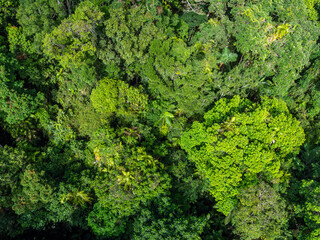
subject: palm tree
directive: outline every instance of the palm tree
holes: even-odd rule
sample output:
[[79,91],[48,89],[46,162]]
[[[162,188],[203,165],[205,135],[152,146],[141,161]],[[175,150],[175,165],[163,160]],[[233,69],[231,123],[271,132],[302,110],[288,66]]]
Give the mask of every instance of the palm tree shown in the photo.
[[134,180],[134,177],[130,175],[132,174],[130,172],[122,171],[122,173],[123,175],[118,176],[118,181],[120,185],[124,185],[124,187],[127,191],[131,186],[131,181]]
[[92,200],[92,199],[89,194],[88,194],[83,191],[76,190],[76,191],[71,192],[62,197],[61,203],[64,203],[68,201],[73,202],[71,203],[75,206],[82,206],[86,204],[86,203],[90,203]]
[[162,114],[157,122],[158,123],[160,123],[160,130],[161,134],[166,135],[167,135],[169,127],[173,126],[172,125],[172,119],[174,119],[174,115],[171,113],[167,111]]

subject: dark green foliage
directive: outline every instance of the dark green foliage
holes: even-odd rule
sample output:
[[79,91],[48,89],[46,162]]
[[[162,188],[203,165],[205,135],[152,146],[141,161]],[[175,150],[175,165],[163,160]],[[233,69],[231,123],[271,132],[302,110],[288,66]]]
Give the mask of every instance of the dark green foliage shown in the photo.
[[126,0],[0,0],[0,239],[186,239],[223,240],[228,239],[269,240],[315,240],[319,238],[319,179],[320,175],[319,154],[320,133],[319,82],[320,55],[319,40],[320,26],[319,22],[320,4],[318,0]]
[[[138,210],[140,203],[146,202],[162,193],[170,187],[170,181],[168,175],[162,171],[163,165],[146,152],[144,148],[136,146],[139,138],[139,133],[136,129],[135,133],[129,134],[129,129],[122,133],[116,134],[109,130],[100,129],[93,137],[89,144],[89,147],[95,156],[90,159],[90,165],[96,166],[97,170],[95,178],[92,182],[92,186],[98,199],[98,203],[95,204],[94,211],[90,213],[88,220],[90,225],[97,235],[112,236],[116,236],[121,233],[113,230],[118,223],[123,221]],[[123,224],[120,225],[124,230]]]
[[90,214],[88,218],[88,224],[92,229],[97,236],[111,237],[111,236],[115,237],[121,235],[125,232],[126,224],[126,219],[119,219],[116,212],[111,209],[106,208],[100,204],[96,203],[93,210]]
[[21,170],[24,166],[25,157],[25,153],[22,151],[5,146],[6,147],[1,147],[1,156],[0,154],[1,160],[0,162],[1,166],[1,183],[0,181],[1,187],[1,202],[0,200],[1,207],[10,207],[12,199],[8,196],[10,196],[12,192],[12,190],[19,181],[19,175],[21,171]]
[[287,215],[285,209],[285,203],[274,189],[262,181],[260,184],[253,187],[251,186],[240,193],[239,198],[239,205],[231,215],[232,222],[235,226],[235,230],[241,237],[241,239],[248,239],[248,240],[261,238],[266,240],[277,239],[284,236],[283,228],[285,227],[287,220]]
[[8,24],[13,23],[15,17],[16,11],[17,6],[19,1],[15,0],[1,0],[0,3],[0,32],[3,37],[5,30]]
[[320,155],[319,147],[312,144],[305,144],[300,155],[295,164],[294,178],[288,191],[288,198],[291,204],[291,209],[294,211],[293,220],[302,224],[299,226],[293,226],[293,231],[297,239],[317,239],[319,236],[319,217],[318,219],[319,205],[318,199],[319,193],[319,184],[317,180],[320,175],[319,161]]
[[73,1],[65,0],[58,1],[52,0],[35,0],[37,1],[29,0],[21,0],[19,7],[17,11],[17,17],[19,24],[23,27],[23,31],[25,36],[33,38],[33,45],[34,49],[40,52],[41,45],[45,34],[50,32],[56,26],[65,18],[74,11],[77,0]]
[[207,220],[205,216],[200,217],[192,216],[185,216],[181,209],[176,205],[172,203],[169,197],[159,197],[149,204],[149,207],[142,210],[137,216],[134,221],[133,226],[133,235],[132,239],[145,239],[143,240],[152,239],[169,239],[175,239],[194,240],[199,239]]

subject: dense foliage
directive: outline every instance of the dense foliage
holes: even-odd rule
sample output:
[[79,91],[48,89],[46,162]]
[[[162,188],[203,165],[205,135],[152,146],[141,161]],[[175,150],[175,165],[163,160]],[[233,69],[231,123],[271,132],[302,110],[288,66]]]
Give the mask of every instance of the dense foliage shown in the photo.
[[320,240],[320,117],[320,18],[320,0],[54,0],[0,0],[0,239],[157,239],[214,240],[234,239],[257,240]]

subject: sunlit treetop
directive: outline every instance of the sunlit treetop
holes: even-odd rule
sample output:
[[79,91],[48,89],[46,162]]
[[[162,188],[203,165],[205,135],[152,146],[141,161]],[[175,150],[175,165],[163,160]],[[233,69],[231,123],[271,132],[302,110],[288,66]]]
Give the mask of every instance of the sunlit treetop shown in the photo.
[[287,176],[285,171],[289,166],[289,157],[297,153],[305,138],[304,132],[300,124],[289,112],[284,101],[276,99],[262,98],[261,103],[254,103],[246,99],[241,99],[238,95],[231,99],[222,99],[217,102],[214,108],[207,112],[204,117],[204,123],[194,122],[191,128],[183,134],[181,141],[182,148],[186,150],[190,159],[195,163],[197,168],[201,172],[210,180],[211,186],[210,191],[217,201],[218,210],[227,215],[235,206],[236,202],[236,198],[241,188],[253,184],[258,181],[264,180],[275,184],[284,181]]

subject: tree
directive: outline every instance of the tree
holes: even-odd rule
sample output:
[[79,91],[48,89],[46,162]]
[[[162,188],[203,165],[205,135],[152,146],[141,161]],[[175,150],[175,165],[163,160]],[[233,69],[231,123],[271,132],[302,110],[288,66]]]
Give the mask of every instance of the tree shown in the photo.
[[10,53],[5,45],[0,45],[1,52],[0,57],[0,118],[4,119],[7,123],[12,124],[18,123],[24,120],[34,113],[43,100],[43,94],[40,92],[37,93],[33,90],[29,90],[23,87],[24,81],[19,78],[19,75],[15,74],[15,71],[21,71],[21,67],[18,62],[11,53]]
[[141,112],[145,110],[147,106],[147,96],[141,93],[143,88],[135,88],[130,86],[126,83],[122,81],[118,80],[104,79],[99,82],[97,86],[92,92],[90,98],[92,102],[93,107],[101,114],[110,115],[114,113],[120,116],[122,115],[125,116],[130,115]]
[[285,210],[286,205],[284,201],[280,196],[278,192],[273,189],[270,185],[264,182],[262,182],[257,185],[251,186],[242,190],[239,195],[239,204],[238,206],[231,215],[232,219],[231,220],[235,227],[235,232],[241,236],[241,239],[245,239],[250,240],[259,238],[268,240],[279,239],[279,237],[284,236],[284,228],[288,220],[287,214]]
[[213,53],[216,51],[209,46],[205,46],[201,44],[189,47],[186,44],[181,38],[173,37],[167,40],[155,39],[151,42],[149,50],[149,58],[141,72],[142,80],[148,84],[148,88],[153,96],[158,96],[176,106],[180,109],[182,113],[189,117],[195,114],[199,114],[203,113],[204,109],[212,103],[217,98],[216,87],[220,82],[220,77],[217,68],[217,60]]
[[75,11],[75,13],[68,18],[63,20],[59,26],[53,29],[51,33],[46,34],[43,45],[44,53],[58,60],[64,68],[68,68],[70,65],[79,66],[83,61],[90,62],[90,58],[94,57],[96,49],[96,38],[97,40],[96,28],[100,21],[101,21],[104,14],[90,1],[84,1],[79,5]]
[[1,0],[0,3],[0,32],[2,36],[4,36],[5,28],[7,27],[8,23],[12,23],[12,21],[15,15],[17,6],[18,5],[18,1],[14,0],[13,1],[5,0]]
[[175,239],[194,240],[199,239],[207,220],[205,216],[200,217],[191,215],[192,214],[186,216],[183,212],[178,206],[174,204],[170,198],[165,196],[160,196],[151,203],[151,201],[147,207],[148,208],[142,208],[138,215],[135,217],[133,225],[133,235],[132,239],[136,240],[141,239],[141,240],[154,239],[164,239],[171,240]]
[[200,112],[214,100],[214,86],[211,80],[216,77],[219,78],[218,74],[213,70],[216,66],[216,60],[208,46],[207,49],[208,54],[204,55],[203,50],[205,47],[200,45],[188,47],[184,39],[187,39],[188,32],[188,28],[187,24],[174,15],[169,12],[160,15],[153,15],[148,11],[141,7],[126,9],[120,8],[110,9],[110,17],[105,21],[106,39],[99,42],[100,46],[97,54],[107,67],[106,72],[110,77],[120,79],[125,78],[127,81],[133,79],[141,78],[141,82],[146,85],[151,94],[155,98],[162,98],[181,109],[183,113],[189,116]]
[[89,144],[89,148],[94,155],[90,160],[89,164],[97,169],[95,177],[91,184],[98,199],[94,206],[94,210],[89,214],[88,221],[89,225],[97,235],[108,237],[117,236],[123,233],[125,228],[124,225],[128,218],[136,212],[141,204],[156,197],[165,191],[170,187],[170,180],[168,175],[163,172],[163,165],[146,152],[143,147],[138,146],[139,139],[129,135],[125,134],[121,137],[118,132],[114,133],[112,130],[100,129],[92,138]]
[[12,207],[15,212],[20,215],[28,211],[32,211],[33,212],[41,208],[46,204],[52,200],[52,188],[46,184],[41,182],[41,178],[44,174],[44,171],[37,173],[35,171],[31,166],[27,166],[25,170],[21,176],[21,180],[20,182],[21,186],[14,190],[14,195],[12,199],[13,201],[13,205]]
[[[0,238],[50,238],[57,235],[63,238],[138,239],[202,239],[206,240],[239,239],[289,239],[306,240],[319,238],[319,182],[320,78],[319,23],[320,0],[119,0],[0,0]],[[297,154],[306,137],[302,153]]]
[[318,11],[317,11],[319,8],[319,4],[320,4],[319,0],[305,0],[305,5],[306,3],[307,8],[309,11],[309,17],[310,19],[315,21],[319,19]]
[[320,204],[319,200],[320,189],[320,185],[317,181],[313,180],[303,180],[299,190],[299,195],[303,197],[303,201],[295,205],[295,211],[296,215],[303,218],[305,222],[305,226],[301,227],[299,234],[300,239],[317,239],[320,235],[320,226],[319,228],[320,220],[319,214],[320,210]]
[[25,157],[25,152],[17,148],[14,148],[6,146],[0,148],[0,164],[1,168],[0,189],[1,197],[0,204],[1,208],[10,208],[12,204],[12,200],[10,196],[14,187],[16,186],[19,181],[19,176],[21,172],[24,168],[26,156]]
[[320,235],[320,230],[319,225],[320,221],[319,214],[319,201],[320,185],[318,181],[320,174],[320,167],[319,163],[320,151],[320,147],[312,142],[304,144],[301,152],[297,158],[294,165],[294,170],[292,173],[293,177],[294,177],[290,187],[287,191],[288,201],[291,205],[293,222],[297,223],[292,227],[296,238],[300,240],[305,239],[311,240],[312,239],[317,239]]
[[217,201],[217,206],[218,210],[227,216],[237,204],[237,197],[241,189],[263,180],[275,184],[285,181],[287,171],[290,165],[290,157],[297,153],[304,140],[304,132],[298,121],[291,116],[286,105],[282,100],[263,98],[260,104],[235,96],[232,100],[226,99],[221,99],[216,103],[215,107],[206,113],[204,117],[205,121],[201,123],[197,121],[193,123],[191,128],[183,133],[181,141],[181,147],[187,151],[190,160],[194,162],[199,171],[201,172],[209,179],[211,187],[210,191]]
[[320,59],[315,56],[316,58],[312,60],[311,64],[306,70],[301,77],[295,86],[291,89],[290,94],[286,97],[286,101],[289,107],[301,122],[306,132],[308,142],[318,144],[319,142],[319,114],[320,110],[319,106],[320,100],[319,84],[318,80],[320,72],[319,69],[320,63]]
[[139,72],[142,66],[146,61],[146,53],[151,41],[157,36],[161,36],[164,40],[163,31],[154,24],[155,16],[154,16],[144,8],[140,7],[134,7],[127,9],[123,7],[112,7],[108,9],[110,16],[104,23],[105,36],[99,41],[98,56],[103,62],[106,67],[106,71],[107,77],[111,78],[122,79],[126,74],[126,77],[132,79],[135,73]]
[[[267,0],[258,2],[254,1],[225,1],[212,0],[214,1],[205,1],[210,4],[206,13],[215,17],[199,26],[199,31],[195,33],[192,42],[200,41],[205,42],[213,41],[212,45],[216,46],[220,51],[226,47],[239,56],[238,61],[231,64],[231,68],[226,69],[220,68],[224,73],[222,86],[226,86],[226,90],[221,92],[227,95],[241,94],[244,97],[253,92],[259,92],[270,96],[283,97],[287,96],[303,68],[307,66],[312,55],[316,53],[317,49],[316,45],[317,33],[319,30],[315,21],[309,19],[310,5],[314,5],[314,1],[275,1],[271,2]],[[307,2],[311,3],[306,5]]]
[[65,0],[60,1],[50,0],[49,1],[43,0],[35,0],[37,1],[29,0],[22,0],[17,10],[17,19],[19,23],[22,27],[24,35],[32,39],[33,47],[37,52],[41,53],[41,47],[43,38],[45,34],[51,32],[53,28],[60,24],[60,22],[70,14],[73,10],[77,1],[72,1],[72,9],[67,9],[66,6],[71,7],[70,4],[64,4],[70,0],[64,1]]
[[18,73],[18,78],[23,80],[27,86],[35,85],[37,90],[41,90],[43,92],[49,91],[55,82],[55,68],[49,58],[38,52],[33,45],[34,42],[30,41],[28,37],[23,33],[23,28],[9,25],[7,28],[8,48],[19,64],[21,66],[17,69]]

